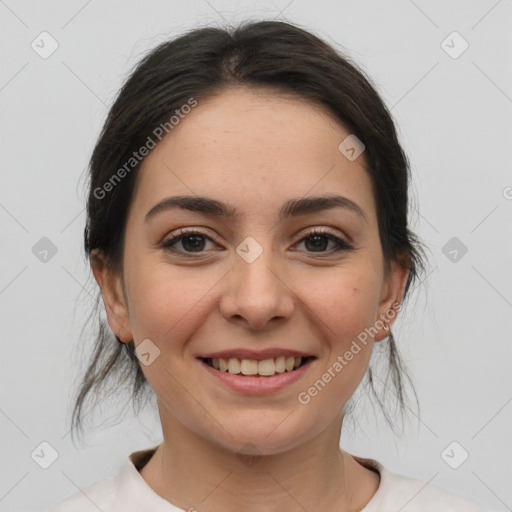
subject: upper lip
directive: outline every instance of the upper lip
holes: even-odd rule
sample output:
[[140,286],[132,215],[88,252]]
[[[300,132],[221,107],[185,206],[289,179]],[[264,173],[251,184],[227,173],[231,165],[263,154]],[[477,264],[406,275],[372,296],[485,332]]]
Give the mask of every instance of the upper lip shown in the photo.
[[269,359],[281,356],[308,357],[315,357],[311,354],[300,351],[281,348],[271,348],[259,351],[248,349],[235,349],[219,351],[202,354],[196,357],[203,358],[209,358],[213,359],[220,358],[226,359],[233,358],[255,360],[262,360]]

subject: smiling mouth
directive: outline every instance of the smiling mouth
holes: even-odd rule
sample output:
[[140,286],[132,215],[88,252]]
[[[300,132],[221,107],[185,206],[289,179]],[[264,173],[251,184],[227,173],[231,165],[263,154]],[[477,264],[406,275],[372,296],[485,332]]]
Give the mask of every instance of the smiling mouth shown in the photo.
[[317,357],[311,356],[306,357],[281,356],[262,360],[256,360],[232,358],[198,358],[212,368],[221,372],[241,376],[264,377],[270,377],[281,374],[292,372],[314,360]]

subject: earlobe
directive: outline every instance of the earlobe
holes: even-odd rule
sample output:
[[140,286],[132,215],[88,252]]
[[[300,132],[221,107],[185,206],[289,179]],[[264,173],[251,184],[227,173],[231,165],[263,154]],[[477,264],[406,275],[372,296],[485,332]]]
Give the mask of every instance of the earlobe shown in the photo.
[[379,319],[375,323],[375,328],[380,329],[374,339],[375,342],[381,341],[387,338],[391,333],[391,327],[397,314],[399,309],[400,303],[395,302],[392,307],[383,313],[379,314]]
[[379,313],[376,325],[380,330],[375,337],[375,341],[380,341],[388,337],[391,331],[391,327],[399,313],[409,272],[409,268],[404,261],[395,261],[391,263],[391,267],[389,275],[384,286],[382,298],[379,308]]
[[118,273],[112,271],[107,264],[104,256],[98,249],[94,249],[91,253],[90,261],[91,267],[94,277],[100,288],[106,312],[109,325],[115,336],[124,342],[128,342],[133,339],[128,311],[122,287],[121,278]]

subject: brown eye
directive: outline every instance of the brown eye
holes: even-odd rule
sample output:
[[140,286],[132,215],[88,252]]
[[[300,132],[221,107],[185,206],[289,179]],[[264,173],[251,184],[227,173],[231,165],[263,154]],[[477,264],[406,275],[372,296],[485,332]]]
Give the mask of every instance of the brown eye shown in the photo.
[[[306,236],[302,238],[300,242],[304,242],[308,252],[325,253],[331,253],[344,250],[347,251],[353,250],[353,246],[344,240],[335,235],[329,231],[313,230]],[[329,242],[333,242],[336,247],[326,250]]]
[[[181,230],[178,234],[173,235],[161,244],[162,248],[178,253],[203,253],[207,239],[213,243],[212,239],[200,231],[185,231]],[[181,242],[181,247],[184,251],[183,252],[175,247]]]

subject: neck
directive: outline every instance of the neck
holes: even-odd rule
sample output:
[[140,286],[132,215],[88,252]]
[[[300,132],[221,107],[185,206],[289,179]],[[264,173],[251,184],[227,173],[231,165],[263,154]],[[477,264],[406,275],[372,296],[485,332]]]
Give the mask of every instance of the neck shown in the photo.
[[278,454],[259,456],[242,456],[190,431],[171,415],[164,420],[164,441],[140,473],[154,491],[174,505],[186,510],[217,511],[222,510],[226,512],[243,510],[250,512],[264,510],[270,512],[300,510],[361,510],[377,490],[379,476],[356,462],[351,455],[339,448],[342,415],[318,436],[292,449]]

